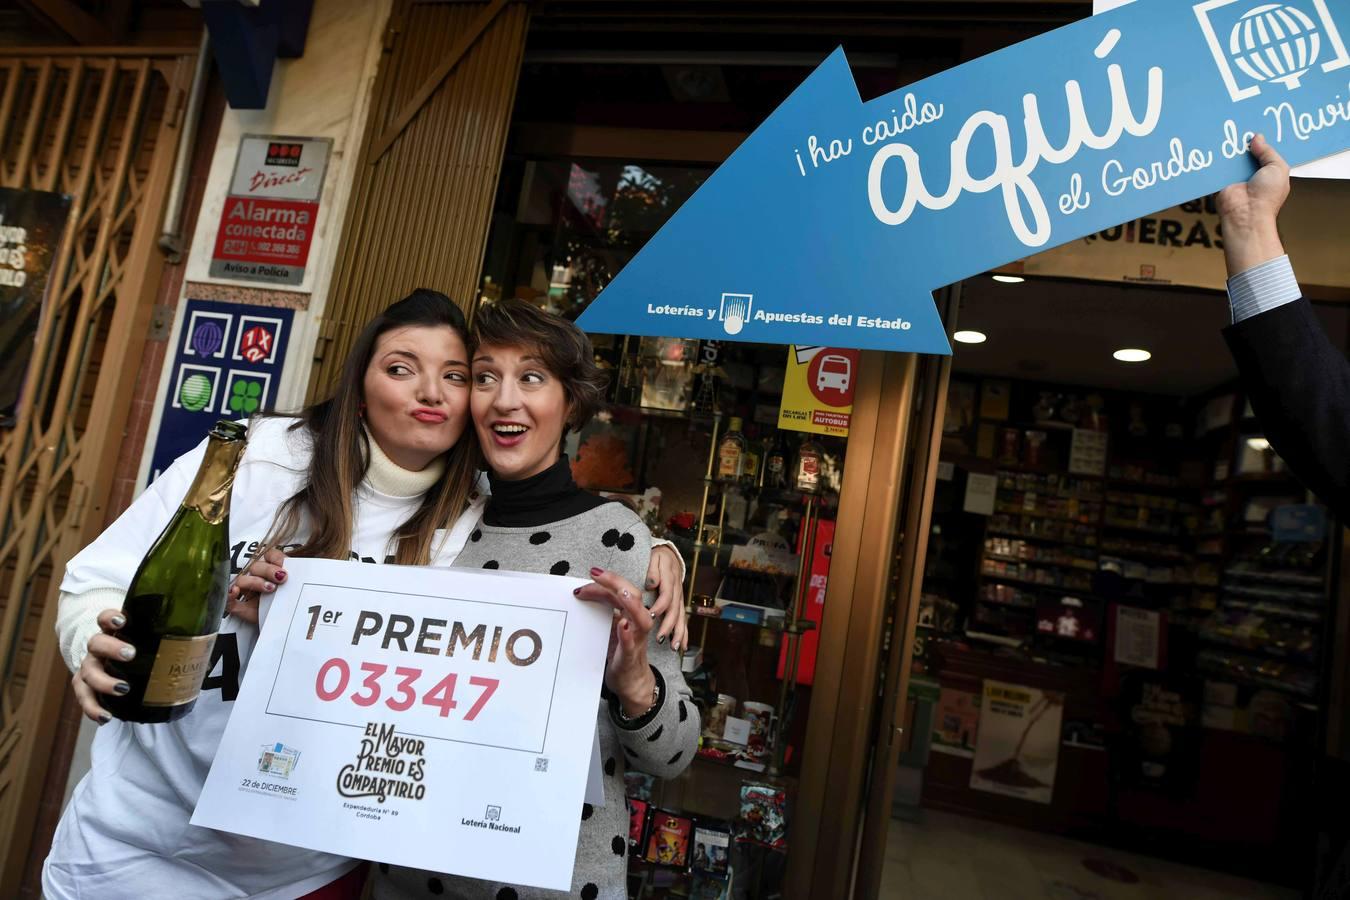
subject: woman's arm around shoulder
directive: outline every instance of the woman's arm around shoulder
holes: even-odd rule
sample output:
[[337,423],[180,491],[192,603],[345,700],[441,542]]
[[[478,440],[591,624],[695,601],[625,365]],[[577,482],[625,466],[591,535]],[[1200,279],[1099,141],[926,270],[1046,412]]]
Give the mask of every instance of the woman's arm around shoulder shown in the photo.
[[[646,658],[655,679],[654,703],[650,708],[632,715],[626,714],[619,697],[611,691],[609,702],[609,713],[630,766],[659,777],[670,778],[677,776],[689,765],[697,749],[700,729],[700,717],[682,673],[679,653],[658,635],[659,629],[648,627],[645,644]],[[609,569],[639,585],[646,572],[652,539],[649,531],[637,516],[630,513],[627,527],[605,536],[615,540]]]

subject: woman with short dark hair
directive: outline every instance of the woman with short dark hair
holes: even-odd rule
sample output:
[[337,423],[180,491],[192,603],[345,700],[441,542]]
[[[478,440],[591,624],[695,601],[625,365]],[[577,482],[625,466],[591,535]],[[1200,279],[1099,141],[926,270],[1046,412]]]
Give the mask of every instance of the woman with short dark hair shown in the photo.
[[567,430],[582,428],[602,403],[604,377],[594,363],[589,338],[572,324],[516,299],[481,308],[473,337],[470,402],[473,423],[487,466],[492,492],[480,523],[454,565],[593,578],[594,582],[577,590],[580,599],[610,604],[615,612],[597,724],[604,762],[606,806],[598,810],[584,805],[572,887],[560,892],[394,867],[375,878],[375,898],[385,900],[447,896],[457,898],[572,898],[620,900],[626,896],[628,818],[623,778],[626,765],[668,779],[686,769],[696,750],[700,727],[698,713],[682,675],[678,653],[658,638],[636,582],[645,576],[652,539],[644,523],[627,507],[582,490],[574,482],[561,444]]

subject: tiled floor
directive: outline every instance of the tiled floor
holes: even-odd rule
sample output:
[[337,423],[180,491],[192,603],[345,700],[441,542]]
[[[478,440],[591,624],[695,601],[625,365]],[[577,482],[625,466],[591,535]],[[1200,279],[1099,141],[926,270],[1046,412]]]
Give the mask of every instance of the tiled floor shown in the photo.
[[[1236,900],[1293,900],[1298,892],[1070,840],[981,821],[925,810],[921,825],[893,819],[888,834],[887,855],[880,900]],[[1083,865],[1083,859],[1105,860],[1130,871],[1139,881],[1130,883],[1098,875]]]

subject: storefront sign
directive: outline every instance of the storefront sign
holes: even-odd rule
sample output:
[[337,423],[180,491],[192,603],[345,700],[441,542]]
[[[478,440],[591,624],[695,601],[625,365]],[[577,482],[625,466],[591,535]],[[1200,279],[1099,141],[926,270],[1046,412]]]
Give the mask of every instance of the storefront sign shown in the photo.
[[[1227,279],[1222,235],[1215,197],[1211,195],[1132,221],[1113,226],[1027,258],[1017,270],[1024,274],[1143,284],[1196,287],[1224,291]],[[1282,239],[1295,264],[1301,284],[1335,288],[1350,287],[1350,269],[1344,265],[1344,237],[1325,225],[1350,203],[1350,181],[1297,182],[1279,217]]]
[[985,680],[970,786],[974,789],[1048,804],[1052,801],[1060,742],[1064,695],[1025,686]]
[[842,49],[835,52],[748,138],[589,306],[578,323],[590,331],[942,353],[951,352],[931,297],[933,289],[1216,191],[1254,171],[1247,142],[1260,131],[1294,164],[1350,147],[1349,54],[1342,36],[1350,33],[1350,7],[1321,0],[1298,0],[1272,5],[1256,0],[1142,1],[1077,22],[862,104]]
[[17,416],[17,408],[34,348],[34,341],[41,318],[50,269],[55,261],[71,204],[70,196],[51,192],[0,188],[0,427],[12,427]]
[[855,386],[860,359],[858,351],[830,347],[808,346],[791,346],[788,350],[778,421],[778,429],[842,436],[848,435]]
[[293,316],[293,310],[192,299],[187,301],[182,330],[175,349],[167,395],[164,400],[150,471],[151,482],[179,456],[204,439],[217,418],[244,419],[256,412],[274,407]]
[[295,559],[288,562],[289,582],[277,591],[191,824],[341,855],[549,889],[566,889],[571,881],[611,620],[608,608],[576,601],[571,592],[583,579]]
[[246,136],[242,137],[228,196],[225,200],[209,271],[212,277],[287,285],[301,285],[319,213],[319,203],[332,139]]

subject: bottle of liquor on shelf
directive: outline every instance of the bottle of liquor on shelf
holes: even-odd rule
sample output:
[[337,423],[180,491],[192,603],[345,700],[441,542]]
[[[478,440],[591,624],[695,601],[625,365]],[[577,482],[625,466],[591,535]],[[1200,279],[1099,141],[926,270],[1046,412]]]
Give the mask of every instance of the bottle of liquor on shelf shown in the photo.
[[716,476],[719,481],[731,483],[738,482],[744,477],[747,442],[742,432],[742,418],[732,417],[729,424],[729,429],[722,437],[718,446]]
[[230,572],[228,512],[235,471],[248,434],[243,425],[222,420],[211,430],[205,456],[180,507],[141,562],[132,579],[122,607],[127,623],[115,636],[135,647],[136,655],[130,662],[108,663],[110,672],[130,685],[129,693],[99,698],[112,715],[130,722],[159,723],[176,720],[187,714],[195,704],[223,615]]
[[742,479],[747,485],[755,485],[759,483],[763,454],[762,444],[756,440],[754,432],[747,428],[746,435],[747,439],[745,455],[745,461],[743,466]]
[[823,449],[809,435],[802,443],[798,449],[795,469],[794,482],[795,489],[800,492],[814,494],[821,492],[821,468]]
[[767,447],[763,464],[764,474],[763,486],[776,490],[785,490],[788,486],[790,472],[789,468],[791,456],[782,432],[777,432]]

